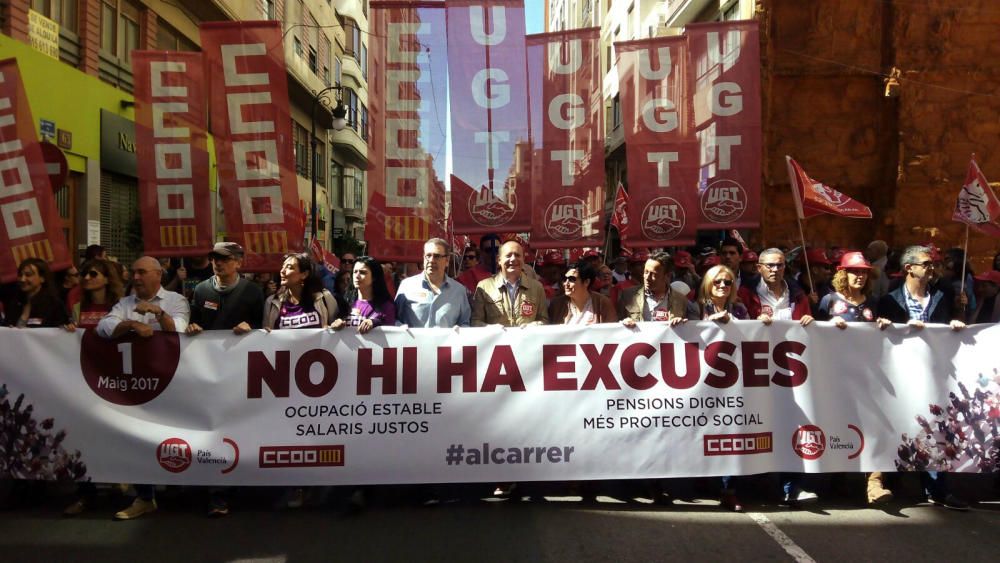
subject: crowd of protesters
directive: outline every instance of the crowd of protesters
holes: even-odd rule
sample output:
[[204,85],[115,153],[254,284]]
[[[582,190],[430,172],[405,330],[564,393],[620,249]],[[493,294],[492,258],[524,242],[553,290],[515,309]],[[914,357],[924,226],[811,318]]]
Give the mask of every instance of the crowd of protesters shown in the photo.
[[[54,275],[46,261],[31,257],[19,265],[17,282],[0,289],[0,327],[61,327],[66,330],[91,329],[107,339],[133,333],[146,338],[158,331],[182,332],[192,337],[206,330],[226,330],[238,335],[256,330],[325,328],[366,333],[379,326],[444,327],[619,323],[629,328],[644,322],[662,322],[674,326],[694,319],[724,323],[733,320],[792,320],[807,326],[816,319],[847,330],[849,322],[872,322],[882,329],[897,323],[919,327],[943,323],[958,331],[972,323],[996,323],[1000,317],[1000,253],[994,258],[991,269],[976,274],[959,248],[943,252],[931,243],[895,250],[876,240],[860,251],[835,248],[745,248],[741,240],[728,238],[713,247],[623,252],[611,259],[594,250],[533,252],[517,240],[499,241],[496,236],[482,238],[482,245],[453,250],[442,238],[426,241],[420,263],[386,264],[373,257],[342,253],[337,269],[304,253],[289,254],[276,274],[242,274],[244,250],[237,242],[219,242],[205,255],[178,260],[141,257],[128,268],[111,259],[100,246],[89,246],[79,265]],[[989,409],[978,394],[936,413],[941,432],[954,442],[955,432],[948,433],[956,412],[973,408],[994,435],[1000,413]],[[950,491],[946,473],[921,472],[927,499],[936,505],[964,511],[969,505]],[[928,467],[925,443],[933,434],[928,423],[927,435],[904,439],[896,466],[903,470],[923,470]],[[817,495],[803,487],[801,474],[781,474],[781,498],[789,507],[816,500]],[[157,510],[153,485],[135,485],[136,499],[114,517],[123,521]],[[880,472],[867,476],[867,502],[878,505],[893,498]],[[65,514],[76,515],[87,509],[97,488],[84,482]],[[722,477],[721,505],[736,512],[743,509],[731,477]],[[223,516],[229,513],[227,489],[210,489],[209,516]],[[13,405],[0,394],[2,417],[28,424],[19,400]],[[0,439],[0,455],[24,444],[20,431]],[[302,506],[305,491],[290,488],[281,502],[290,507]],[[364,490],[354,489],[348,493],[355,507],[364,503]],[[48,448],[58,448],[61,437],[43,436]],[[653,485],[657,498],[666,496],[663,480]],[[496,494],[510,494],[515,484],[497,486]],[[21,468],[7,467],[4,475],[17,477]],[[75,458],[71,478],[82,473]],[[996,452],[980,452],[980,457],[996,459]],[[443,489],[436,486],[431,495],[436,499]]]

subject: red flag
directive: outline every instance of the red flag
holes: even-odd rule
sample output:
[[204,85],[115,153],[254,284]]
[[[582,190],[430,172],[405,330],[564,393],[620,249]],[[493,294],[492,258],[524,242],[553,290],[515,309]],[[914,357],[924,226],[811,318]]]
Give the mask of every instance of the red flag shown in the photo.
[[411,262],[422,254],[422,245],[430,237],[445,237],[444,195],[445,135],[448,63],[446,41],[444,4],[388,2],[372,2],[372,34],[369,54],[372,68],[385,68],[370,79],[369,122],[372,134],[368,152],[370,160],[368,175],[369,195],[365,234],[370,254],[384,260]]
[[552,248],[581,247],[599,245],[603,242],[603,211],[605,187],[604,153],[602,123],[603,104],[595,92],[601,92],[600,28],[588,28],[529,36],[527,40],[528,80],[528,108],[546,108],[531,112],[531,130],[532,243]]
[[760,188],[762,153],[760,61],[757,21],[726,21],[688,24],[685,28],[695,75],[693,90],[695,122],[701,155],[699,177],[700,211],[697,221],[699,229],[757,228],[760,222]]
[[959,193],[952,219],[967,224],[979,231],[992,236],[1000,236],[1000,225],[995,224],[1000,211],[1000,203],[984,175],[978,166],[973,155],[970,161],[966,179]]
[[209,160],[206,138],[202,56],[201,52],[132,51],[132,65],[135,82],[136,142],[140,205],[145,253],[154,256],[203,256],[214,244],[209,183]]
[[[450,90],[450,108],[452,159],[451,196],[456,231],[460,233],[483,234],[504,231],[530,231],[532,218],[530,183],[532,157],[529,139],[529,110],[523,101],[527,87],[524,0],[447,0],[447,73]],[[431,83],[444,82],[443,76],[435,73]],[[436,27],[433,32],[445,40]]]
[[41,146],[37,141],[33,118],[16,59],[0,60],[0,283],[16,280],[18,265],[25,259],[33,257],[41,258],[49,262],[53,270],[65,269],[71,264]]
[[635,228],[630,230],[625,240],[631,246],[693,245],[698,216],[697,189],[698,150],[694,127],[687,38],[674,36],[615,43],[618,58],[619,86],[630,190],[630,219],[634,220]]
[[202,23],[200,29],[211,103],[212,131],[214,135],[220,185],[228,237],[241,243],[246,251],[244,271],[278,271],[285,253],[303,250],[305,216],[298,204],[298,192],[294,164],[287,79],[280,21]]
[[619,182],[616,193],[614,208],[611,220],[612,226],[618,229],[619,237],[623,239],[628,231],[630,225],[629,221],[628,210],[629,197],[621,182]]
[[314,262],[318,263],[322,262],[326,269],[333,272],[339,269],[340,262],[338,258],[332,253],[323,248],[317,238],[313,237],[311,240],[309,250]]
[[824,213],[852,218],[873,218],[870,208],[830,187],[809,177],[795,160],[786,155],[787,168],[798,218],[803,219]]

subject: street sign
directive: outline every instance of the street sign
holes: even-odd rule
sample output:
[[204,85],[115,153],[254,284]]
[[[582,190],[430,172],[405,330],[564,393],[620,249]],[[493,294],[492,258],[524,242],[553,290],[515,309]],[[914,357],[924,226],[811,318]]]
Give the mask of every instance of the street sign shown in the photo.
[[56,138],[56,126],[54,121],[44,119],[40,119],[40,132],[42,137],[49,138]]

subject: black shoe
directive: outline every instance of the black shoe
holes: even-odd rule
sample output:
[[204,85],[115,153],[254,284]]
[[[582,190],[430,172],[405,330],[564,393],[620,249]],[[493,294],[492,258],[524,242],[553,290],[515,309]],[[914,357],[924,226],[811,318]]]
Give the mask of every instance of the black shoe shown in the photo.
[[928,496],[928,502],[933,505],[940,506],[952,510],[961,511],[965,511],[969,510],[969,504],[963,500],[951,494],[948,494],[944,496]]

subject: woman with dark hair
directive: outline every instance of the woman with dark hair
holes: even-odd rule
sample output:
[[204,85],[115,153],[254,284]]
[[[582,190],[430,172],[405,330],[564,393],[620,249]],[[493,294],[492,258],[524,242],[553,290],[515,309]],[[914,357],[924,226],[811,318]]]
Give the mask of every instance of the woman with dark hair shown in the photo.
[[119,274],[119,268],[114,264],[99,258],[85,261],[80,267],[82,292],[80,301],[72,306],[71,314],[73,319],[65,328],[71,332],[77,328],[96,328],[98,323],[124,295],[124,286]]
[[617,322],[617,315],[613,306],[608,298],[601,294],[590,289],[594,285],[598,271],[586,261],[580,261],[565,272],[562,282],[563,294],[555,297],[551,302],[549,308],[549,320],[554,324],[580,324],[585,325],[599,323],[610,323]]
[[57,289],[54,285],[51,271],[47,262],[39,258],[27,258],[18,266],[18,287],[20,291],[7,302],[4,307],[6,322],[9,326],[21,328],[59,327],[68,323],[68,316],[64,304],[59,298]]
[[388,289],[382,265],[374,258],[366,255],[356,259],[352,276],[353,288],[348,292],[347,302],[350,306],[350,312],[346,319],[336,319],[330,327],[337,330],[345,326],[356,326],[360,334],[365,334],[375,327],[386,325],[391,326],[396,322],[395,305]]
[[286,254],[280,273],[281,285],[276,294],[267,298],[264,309],[263,327],[267,330],[277,329],[320,328],[327,327],[332,319],[338,316],[337,304],[332,294],[325,290],[309,255],[305,253]]

